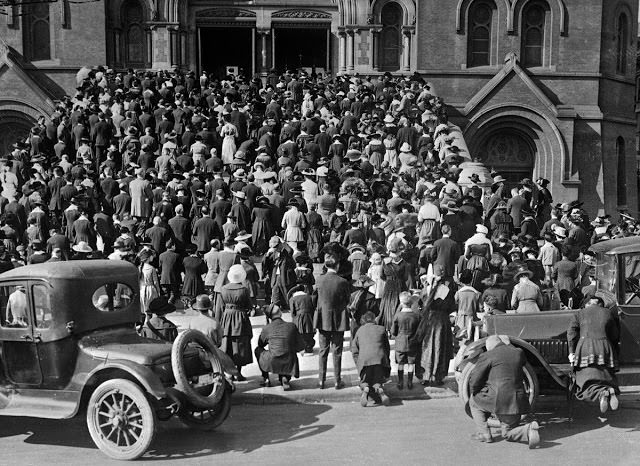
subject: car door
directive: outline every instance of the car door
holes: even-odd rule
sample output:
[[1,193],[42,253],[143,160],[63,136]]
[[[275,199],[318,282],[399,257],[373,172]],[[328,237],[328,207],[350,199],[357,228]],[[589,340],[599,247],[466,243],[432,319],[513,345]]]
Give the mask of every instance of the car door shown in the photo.
[[619,255],[619,261],[618,276],[621,277],[618,288],[618,308],[621,326],[620,333],[620,362],[624,364],[636,364],[640,363],[640,253]]
[[39,362],[36,339],[34,335],[33,320],[33,311],[28,287],[26,282],[5,282],[0,285],[0,342],[3,385],[28,388],[41,386],[42,380],[42,375]]

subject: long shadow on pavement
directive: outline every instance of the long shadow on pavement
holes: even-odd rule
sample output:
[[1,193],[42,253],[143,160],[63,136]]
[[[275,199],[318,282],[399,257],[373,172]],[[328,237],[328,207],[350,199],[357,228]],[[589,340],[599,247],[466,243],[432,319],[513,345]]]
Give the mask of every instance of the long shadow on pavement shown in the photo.
[[[248,407],[234,406],[229,417],[222,426],[212,432],[204,432],[188,428],[174,418],[166,422],[158,421],[156,436],[149,450],[141,460],[171,460],[204,457],[226,452],[248,453],[267,446],[291,442],[323,433],[332,429],[333,425],[312,424],[317,422],[320,415],[331,409],[328,405],[316,403],[294,403],[290,400],[283,400],[284,407],[281,415],[276,418],[257,415],[246,416],[248,412],[260,414],[259,407]],[[97,450],[87,430],[84,415],[68,420],[55,420],[20,417],[16,417],[0,424],[0,438],[22,435],[28,435],[24,441],[29,444]]]

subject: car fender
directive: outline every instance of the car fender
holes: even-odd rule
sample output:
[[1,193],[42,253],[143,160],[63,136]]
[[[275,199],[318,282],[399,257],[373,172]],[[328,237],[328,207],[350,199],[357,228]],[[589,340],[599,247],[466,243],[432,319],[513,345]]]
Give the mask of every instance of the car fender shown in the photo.
[[[558,375],[555,371],[543,357],[535,347],[526,341],[517,337],[508,336],[510,343],[514,346],[522,349],[525,353],[528,361],[533,365],[541,366],[553,379],[557,384],[567,389],[569,381],[564,379]],[[485,344],[486,338],[484,338],[473,342],[464,348],[456,355],[454,365],[456,372],[461,372],[468,361],[474,361],[485,349]]]
[[[71,385],[77,387],[82,393],[81,399],[85,402],[88,400],[93,389],[99,382],[101,378],[109,379],[116,378],[128,378],[133,381],[139,383],[149,395],[159,400],[169,397],[167,392],[160,379],[149,367],[131,361],[123,360],[107,360],[100,364],[94,367],[91,371],[76,373]],[[81,409],[82,402],[77,405],[76,410],[72,416],[76,414]]]

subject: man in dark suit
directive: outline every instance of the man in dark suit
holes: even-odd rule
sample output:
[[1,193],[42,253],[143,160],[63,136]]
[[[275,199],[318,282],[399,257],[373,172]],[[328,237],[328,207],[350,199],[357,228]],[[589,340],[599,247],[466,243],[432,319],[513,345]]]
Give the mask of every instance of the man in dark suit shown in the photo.
[[[362,390],[361,405],[366,408],[370,394],[375,401],[379,401],[385,405],[389,405],[390,401],[388,396],[384,393],[382,385],[389,376],[391,367],[390,362],[390,346],[387,334],[384,326],[375,324],[375,314],[369,310],[362,317],[362,325],[357,331],[351,345],[353,357],[357,366],[361,381],[360,386]],[[369,392],[373,387],[373,393]]]
[[304,349],[305,344],[295,324],[282,320],[282,312],[277,304],[271,304],[265,313],[272,321],[262,329],[255,352],[256,358],[263,377],[262,386],[270,386],[269,371],[278,374],[281,385],[285,391],[290,389],[290,377],[299,377],[299,368],[297,356],[297,352]]
[[219,232],[217,223],[209,216],[209,210],[207,206],[203,206],[201,212],[203,217],[195,221],[193,228],[194,244],[196,244],[198,252],[205,253],[209,251],[210,247],[210,241],[215,238],[219,238]]
[[184,252],[187,245],[191,243],[191,225],[189,219],[184,217],[184,208],[181,203],[174,208],[175,214],[168,222],[168,224],[172,231],[175,244],[176,251],[180,253]]
[[101,112],[98,115],[99,120],[92,129],[91,136],[92,141],[95,146],[95,155],[97,166],[100,164],[105,157],[104,156],[113,136],[113,126],[106,118],[105,114]]
[[434,266],[437,264],[443,267],[445,279],[452,279],[454,274],[456,264],[459,258],[462,253],[460,244],[450,238],[451,227],[446,224],[442,226],[442,233],[443,237],[434,242],[433,247],[430,253]]
[[476,366],[470,374],[469,385],[471,396],[468,403],[478,432],[471,437],[479,441],[489,443],[493,442],[487,420],[491,413],[495,413],[501,423],[502,436],[508,441],[517,442],[527,442],[530,449],[535,448],[539,443],[538,423],[534,421],[520,426],[521,415],[526,414],[530,411],[529,401],[523,385],[524,375],[523,369],[528,360],[522,350],[504,342],[498,335],[492,335],[485,340],[487,351],[479,356],[476,362]]
[[159,255],[160,279],[160,285],[163,290],[165,295],[168,299],[169,303],[174,304],[179,295],[179,287],[181,280],[181,274],[183,266],[181,256],[176,251],[174,241],[170,240],[166,244],[166,251],[165,251]]
[[161,217],[157,216],[153,218],[153,226],[145,231],[145,236],[151,243],[154,250],[157,254],[162,254],[165,250],[167,241],[171,239],[171,230],[164,225],[162,223]]
[[[211,203],[210,208],[213,217],[218,226],[219,231],[222,232],[223,230],[223,226],[227,220],[227,215],[231,212],[232,203],[225,198],[225,194],[223,189],[217,189],[215,192],[216,199]],[[220,237],[218,239],[222,240],[224,238]]]
[[344,383],[341,379],[341,362],[343,348],[344,332],[348,329],[349,321],[347,315],[347,306],[349,302],[351,288],[349,282],[337,274],[339,259],[336,251],[329,249],[325,253],[325,265],[327,272],[319,277],[316,282],[317,288],[314,295],[314,300],[316,304],[316,311],[314,315],[314,326],[319,332],[319,385],[322,389],[325,385],[327,360],[330,347],[333,353],[335,384],[336,389],[344,388]]

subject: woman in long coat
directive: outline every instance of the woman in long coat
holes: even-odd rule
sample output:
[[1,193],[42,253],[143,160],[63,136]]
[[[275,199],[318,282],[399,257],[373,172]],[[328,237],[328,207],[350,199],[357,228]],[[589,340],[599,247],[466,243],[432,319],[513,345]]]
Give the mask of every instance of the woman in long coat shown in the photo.
[[144,178],[144,170],[140,168],[136,170],[137,178],[129,183],[129,191],[131,198],[131,215],[145,220],[149,218],[152,212],[152,200],[153,196],[151,184],[149,181]]
[[249,316],[251,305],[250,291],[242,284],[246,278],[246,272],[242,265],[234,264],[227,274],[229,282],[223,286],[216,304],[216,315],[221,315],[220,325],[222,332],[222,339],[221,350],[229,355],[233,360],[238,370],[237,380],[242,381],[247,379],[241,374],[242,366],[251,364],[253,360],[251,348],[252,328]]
[[253,251],[255,255],[264,255],[268,249],[268,244],[269,240],[274,233],[273,228],[272,209],[268,199],[263,196],[261,196],[256,199],[256,204],[251,213],[252,231],[252,237]]
[[297,243],[304,240],[304,231],[307,225],[306,219],[303,213],[299,211],[298,204],[295,199],[291,199],[288,204],[288,210],[284,215],[282,220],[281,227],[285,229],[284,236],[284,240],[288,243],[291,248],[296,249]]
[[184,279],[182,291],[182,295],[186,302],[185,303],[187,306],[197,296],[204,293],[205,289],[204,281],[201,276],[208,271],[206,264],[196,251],[195,245],[191,245],[187,250],[191,253],[183,259],[184,274]]
[[[223,286],[227,284],[228,280],[227,276],[228,272],[233,265],[240,263],[240,257],[234,250],[234,241],[230,239],[226,239],[223,245],[224,246],[223,250],[218,253],[218,269],[216,270],[217,276],[214,287],[215,300],[217,300],[222,290]],[[216,319],[220,322],[220,315],[216,315]]]
[[140,269],[140,289],[141,311],[143,317],[149,308],[149,305],[152,300],[160,296],[160,285],[156,269],[151,263],[154,258],[152,251],[142,251],[139,256],[141,264]]
[[309,204],[309,211],[307,214],[307,223],[308,227],[307,234],[307,253],[310,259],[315,262],[319,261],[322,249],[324,246],[324,239],[323,234],[324,226],[322,217],[316,212],[317,204]]
[[599,402],[602,414],[609,408],[613,410],[618,409],[618,400],[616,396],[619,392],[615,374],[618,368],[617,346],[619,341],[620,325],[616,314],[612,310],[604,308],[602,298],[595,297],[590,299],[586,307],[575,314],[573,319],[568,328],[567,336],[569,347],[569,360],[576,370],[575,374],[577,389],[576,396],[579,400],[595,402]]
[[394,318],[399,304],[399,296],[402,291],[407,291],[411,286],[413,282],[413,273],[411,269],[411,265],[401,257],[402,249],[399,244],[400,240],[394,241],[389,246],[390,258],[383,262],[381,277],[385,281],[385,285],[381,299],[380,306],[379,324],[384,326],[389,333],[392,327]]
[[[453,356],[453,334],[451,328],[450,315],[455,309],[453,286],[451,282],[442,280],[444,269],[437,264],[434,268],[434,281],[430,289],[425,287],[422,294],[423,308],[419,327],[417,333],[417,338],[421,343],[421,351],[420,370],[423,374],[423,384],[442,385],[444,380],[448,373],[449,363]],[[416,375],[419,370],[416,366]]]

